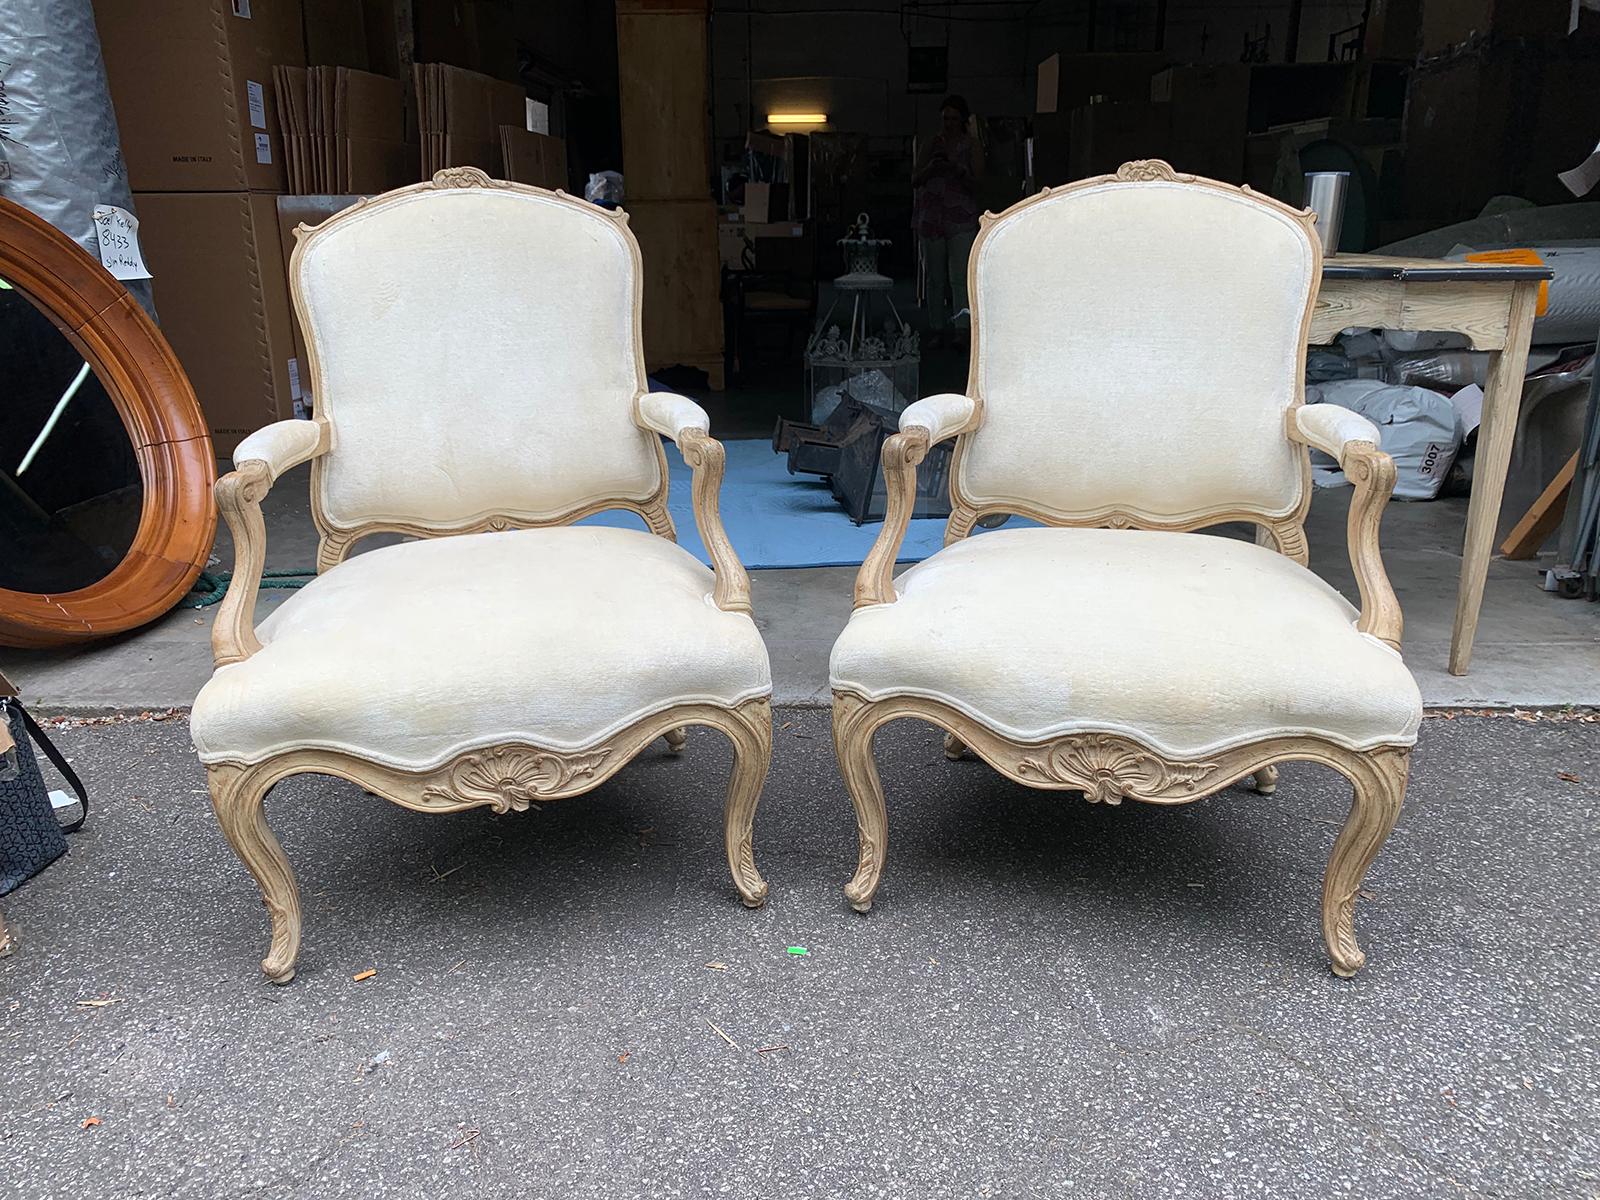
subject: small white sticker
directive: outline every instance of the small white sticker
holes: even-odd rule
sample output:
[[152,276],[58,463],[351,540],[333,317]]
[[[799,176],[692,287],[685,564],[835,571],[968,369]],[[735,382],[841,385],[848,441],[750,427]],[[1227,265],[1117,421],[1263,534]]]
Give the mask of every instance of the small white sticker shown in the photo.
[[298,357],[290,357],[287,361],[287,366],[291,399],[297,402],[301,400],[303,395],[300,379]]
[[255,81],[247,81],[247,104],[251,126],[264,130],[267,126],[263,86]]
[[251,0],[232,0],[232,11],[235,16],[245,19],[251,19]]
[[120,280],[133,280],[152,278],[143,260],[137,236],[138,221],[131,213],[119,207],[98,204],[94,209],[94,220],[101,262],[113,277]]
[[263,133],[257,133],[255,137],[256,160],[259,164],[272,164],[272,157],[270,135]]

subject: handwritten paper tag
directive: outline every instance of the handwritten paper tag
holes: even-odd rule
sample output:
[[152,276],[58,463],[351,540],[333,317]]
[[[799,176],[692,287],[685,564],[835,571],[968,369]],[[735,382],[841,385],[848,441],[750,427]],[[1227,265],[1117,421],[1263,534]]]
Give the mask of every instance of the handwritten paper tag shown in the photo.
[[111,275],[119,280],[151,279],[151,274],[143,260],[137,234],[138,220],[131,213],[119,207],[108,205],[97,205],[94,209],[94,220],[101,262]]

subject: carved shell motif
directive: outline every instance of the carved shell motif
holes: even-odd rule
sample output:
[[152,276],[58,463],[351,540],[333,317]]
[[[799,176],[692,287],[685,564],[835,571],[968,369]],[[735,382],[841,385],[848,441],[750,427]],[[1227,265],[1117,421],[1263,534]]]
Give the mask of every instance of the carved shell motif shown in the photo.
[[454,804],[463,802],[486,804],[498,813],[526,810],[533,801],[566,792],[576,781],[594,776],[611,752],[609,748],[586,753],[567,755],[525,748],[497,747],[464,757],[451,768],[446,783],[426,786],[421,794],[424,800]]
[[1021,759],[1016,770],[1022,776],[1035,775],[1053,782],[1082,790],[1090,803],[1119,804],[1125,795],[1133,792],[1144,798],[1180,797],[1196,793],[1203,779],[1215,769],[1215,763],[1168,763],[1130,742],[1106,734],[1068,739],[1050,748],[1043,756]]

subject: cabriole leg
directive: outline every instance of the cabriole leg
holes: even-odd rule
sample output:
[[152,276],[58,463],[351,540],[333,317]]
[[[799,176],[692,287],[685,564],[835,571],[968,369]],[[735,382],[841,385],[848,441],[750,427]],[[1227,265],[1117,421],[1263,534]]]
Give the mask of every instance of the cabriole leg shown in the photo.
[[266,823],[263,804],[268,787],[262,784],[264,773],[259,766],[250,768],[219,764],[207,768],[208,785],[218,822],[232,849],[257,882],[271,919],[272,933],[270,950],[262,963],[262,970],[273,983],[286,984],[293,979],[300,941],[301,911],[295,879],[279,842]]
[[1407,782],[1409,765],[1409,748],[1383,748],[1363,755],[1351,764],[1350,774],[1355,790],[1350,814],[1335,843],[1325,875],[1322,908],[1323,931],[1334,972],[1341,977],[1352,977],[1366,962],[1355,936],[1353,922],[1355,902],[1367,870],[1397,822]]
[[757,869],[753,857],[753,818],[771,761],[772,733],[770,703],[764,699],[745,704],[737,711],[728,731],[733,745],[734,762],[725,811],[725,840],[727,856],[735,885],[744,904],[753,908],[762,907],[768,895],[768,885]]
[[847,899],[856,911],[864,913],[870,910],[880,882],[886,848],[887,824],[884,796],[874,760],[872,744],[875,727],[870,719],[872,706],[849,693],[835,693],[833,709],[833,731],[839,766],[856,812],[860,845],[858,865],[855,874],[845,887]]

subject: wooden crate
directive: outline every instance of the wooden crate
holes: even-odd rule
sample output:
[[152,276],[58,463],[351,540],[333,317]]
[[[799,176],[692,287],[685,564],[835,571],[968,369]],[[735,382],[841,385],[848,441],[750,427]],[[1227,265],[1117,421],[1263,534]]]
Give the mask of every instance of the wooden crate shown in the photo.
[[707,76],[707,8],[704,0],[617,0],[619,82],[625,186],[629,200],[698,199],[708,196],[710,183]]
[[679,364],[705,370],[713,390],[721,390],[724,380],[723,334],[716,206],[711,199],[627,201],[630,228],[640,245],[644,263],[643,292],[643,335],[647,369]]

